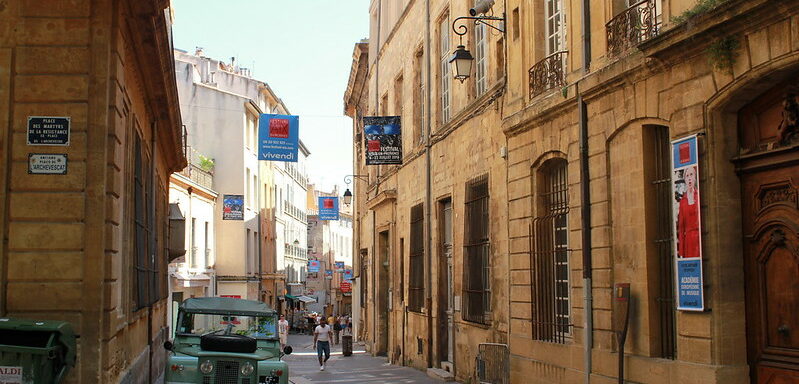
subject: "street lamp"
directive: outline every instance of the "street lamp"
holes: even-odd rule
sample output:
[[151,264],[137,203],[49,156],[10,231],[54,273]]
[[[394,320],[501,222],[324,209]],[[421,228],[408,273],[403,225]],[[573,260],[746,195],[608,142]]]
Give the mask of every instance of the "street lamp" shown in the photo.
[[[474,20],[475,24],[483,24],[504,34],[504,20],[505,22],[504,12],[502,17],[486,16],[485,13],[490,10],[494,3],[494,0],[478,0],[473,8],[469,10],[471,16],[465,16],[456,18],[453,22],[452,28],[454,33],[460,37],[460,43],[448,63],[453,64],[453,70],[454,78],[458,80],[462,83],[470,77],[472,63],[474,59],[470,52],[463,46],[463,36],[468,33],[468,28],[465,24],[455,25],[461,20]],[[488,22],[498,21],[500,26],[494,26]]]
[[[347,175],[344,177],[344,181],[347,186],[351,183],[353,177],[360,180],[366,182],[368,181],[368,175]],[[352,203],[353,194],[347,187],[343,195],[342,199],[344,204],[348,206]]]

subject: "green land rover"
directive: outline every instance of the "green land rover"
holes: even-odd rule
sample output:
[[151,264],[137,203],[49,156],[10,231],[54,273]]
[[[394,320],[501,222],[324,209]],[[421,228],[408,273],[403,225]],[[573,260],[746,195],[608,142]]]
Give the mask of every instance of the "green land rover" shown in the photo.
[[287,364],[280,358],[285,354],[290,354],[292,350],[288,345],[281,352],[277,331],[277,313],[263,302],[224,297],[189,298],[179,306],[174,341],[167,341],[164,346],[169,351],[165,379],[166,384],[193,383],[210,384],[289,384],[289,372]]

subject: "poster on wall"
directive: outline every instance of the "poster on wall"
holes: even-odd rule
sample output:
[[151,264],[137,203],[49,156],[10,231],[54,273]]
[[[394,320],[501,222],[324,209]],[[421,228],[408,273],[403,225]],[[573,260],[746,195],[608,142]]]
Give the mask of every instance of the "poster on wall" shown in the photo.
[[244,199],[244,195],[223,195],[223,220],[244,220],[243,207]]
[[299,117],[294,115],[261,114],[259,118],[259,130],[258,138],[259,160],[294,162],[298,161],[299,136],[298,132],[299,122]]
[[402,164],[402,149],[401,120],[400,116],[374,116],[363,118],[366,155],[366,165],[391,165]]
[[673,238],[676,278],[677,309],[688,311],[704,311],[702,262],[701,213],[697,135],[672,141],[672,166],[673,220],[675,232]]
[[320,269],[320,261],[316,260],[309,260],[308,263],[308,272],[311,273],[318,273]]
[[319,209],[318,216],[320,220],[339,220],[339,208],[338,197],[324,196],[320,196],[318,199],[318,203]]
[[337,261],[334,263],[335,267],[335,271],[341,273],[343,273],[345,265],[345,264],[346,263]]

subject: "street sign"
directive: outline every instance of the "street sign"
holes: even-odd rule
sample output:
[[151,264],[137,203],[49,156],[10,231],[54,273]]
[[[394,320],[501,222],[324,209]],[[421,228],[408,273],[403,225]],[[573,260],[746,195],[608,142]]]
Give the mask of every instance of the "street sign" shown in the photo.
[[27,128],[27,145],[67,146],[70,146],[70,117],[55,117],[29,116]]
[[54,174],[63,175],[67,173],[67,154],[37,154],[29,153],[28,172],[30,174]]

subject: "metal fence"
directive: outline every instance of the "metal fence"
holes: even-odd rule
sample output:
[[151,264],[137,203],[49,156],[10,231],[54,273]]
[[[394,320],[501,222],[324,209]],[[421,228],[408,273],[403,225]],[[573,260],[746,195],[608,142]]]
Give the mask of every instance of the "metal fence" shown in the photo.
[[478,347],[478,354],[476,360],[477,379],[480,384],[506,384],[510,383],[510,368],[509,349],[506,344],[486,343],[481,343]]

